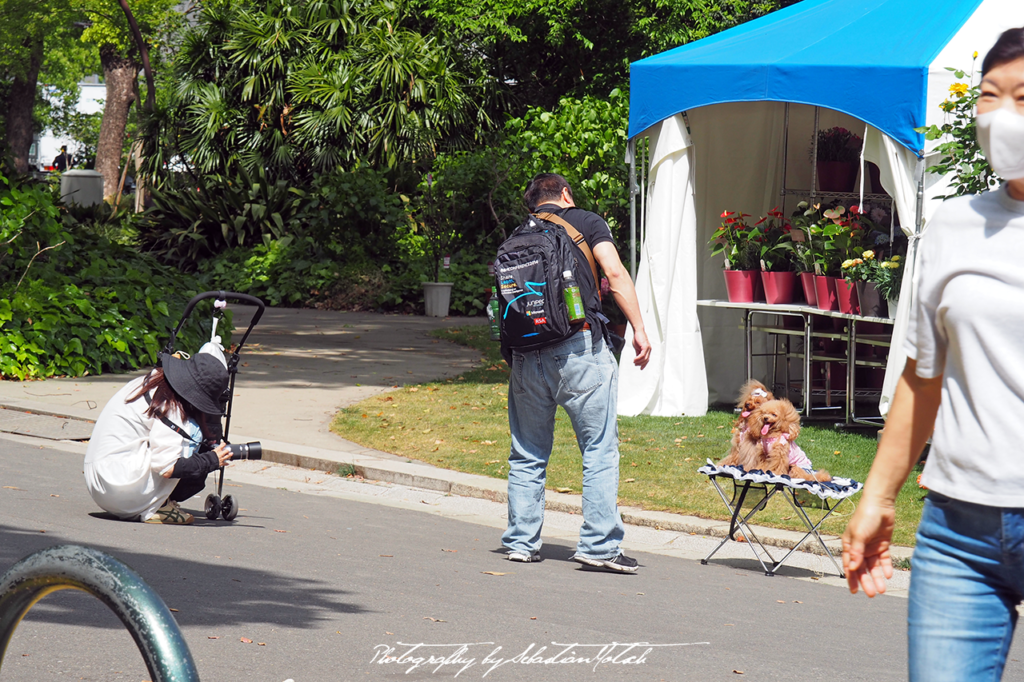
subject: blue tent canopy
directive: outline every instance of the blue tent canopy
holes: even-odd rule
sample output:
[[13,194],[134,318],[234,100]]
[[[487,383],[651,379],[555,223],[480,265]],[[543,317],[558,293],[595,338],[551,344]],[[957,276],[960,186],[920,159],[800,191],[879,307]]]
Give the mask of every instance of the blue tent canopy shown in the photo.
[[920,155],[924,137],[913,129],[924,126],[929,65],[981,4],[982,0],[804,0],[795,5],[698,41],[631,64],[630,138],[662,120],[689,109],[718,103],[748,101],[777,101],[816,105],[840,111],[867,122]]

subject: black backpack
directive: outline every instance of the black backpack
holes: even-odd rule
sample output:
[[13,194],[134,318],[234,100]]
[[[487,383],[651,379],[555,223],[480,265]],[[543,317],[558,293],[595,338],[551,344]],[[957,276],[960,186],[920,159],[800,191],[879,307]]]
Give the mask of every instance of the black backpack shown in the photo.
[[[499,324],[503,349],[526,351],[538,350],[557,343],[580,331],[588,319],[593,323],[600,318],[600,301],[597,288],[597,272],[592,253],[583,236],[565,220],[552,213],[534,214],[500,245],[494,266],[500,311]],[[571,323],[565,303],[563,271],[573,272],[573,277],[580,290],[587,318]],[[585,261],[576,256],[580,251],[585,257]]]

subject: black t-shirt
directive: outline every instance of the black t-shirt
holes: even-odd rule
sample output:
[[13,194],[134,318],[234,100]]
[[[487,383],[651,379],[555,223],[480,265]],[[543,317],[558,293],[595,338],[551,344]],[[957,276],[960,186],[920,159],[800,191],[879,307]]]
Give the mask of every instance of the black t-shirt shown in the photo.
[[[550,203],[538,206],[534,213],[552,213],[559,216],[579,231],[592,251],[596,245],[606,242],[615,244],[609,226],[605,220],[595,213],[574,207],[562,208],[555,204]],[[602,329],[607,322],[607,318],[602,314],[599,319],[594,319],[588,312],[587,321],[593,329]],[[580,277],[585,277],[588,282],[592,277],[589,265],[580,251],[580,259],[584,265],[582,269],[588,274],[584,275],[576,274],[577,281],[584,282]],[[600,281],[593,283],[593,291],[599,307],[601,302],[598,293]],[[600,277],[600,267],[594,260]]]
[[574,207],[562,208],[555,204],[549,204],[540,205],[534,213],[548,212],[556,214],[568,222],[580,232],[592,250],[598,244],[605,242],[615,244],[607,222],[595,213]]

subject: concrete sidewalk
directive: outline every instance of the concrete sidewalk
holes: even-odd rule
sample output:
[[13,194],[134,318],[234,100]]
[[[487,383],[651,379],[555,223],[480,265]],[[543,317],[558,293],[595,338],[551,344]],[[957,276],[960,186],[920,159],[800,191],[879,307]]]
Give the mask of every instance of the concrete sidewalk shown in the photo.
[[[459,375],[479,363],[477,351],[428,337],[429,330],[442,327],[486,323],[482,318],[436,318],[296,309],[268,309],[243,349],[241,369],[237,381],[230,434],[232,442],[261,441],[267,461],[321,471],[349,473],[368,479],[416,487],[448,494],[505,502],[506,481],[447,470],[361,446],[341,438],[328,429],[336,410],[397,386]],[[93,421],[112,395],[134,375],[114,375],[33,382],[0,381],[0,407]],[[713,537],[726,537],[730,523],[674,514],[621,507],[624,522],[635,525]],[[766,545],[790,549],[804,534],[755,526],[754,530]],[[548,510],[581,514],[581,496],[547,491]],[[254,309],[237,307],[236,327],[244,329]],[[839,549],[838,537],[824,537],[834,553]],[[909,556],[912,550],[894,547],[894,556]],[[807,542],[800,549],[820,552],[820,548]]]

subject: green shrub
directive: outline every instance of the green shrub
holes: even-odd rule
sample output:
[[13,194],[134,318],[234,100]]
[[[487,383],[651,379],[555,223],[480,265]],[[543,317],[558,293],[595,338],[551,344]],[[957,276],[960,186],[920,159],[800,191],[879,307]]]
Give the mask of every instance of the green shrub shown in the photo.
[[169,188],[153,192],[154,205],[139,221],[139,237],[142,247],[165,263],[190,271],[211,269],[206,261],[226,258],[232,262],[245,262],[240,254],[226,255],[232,249],[248,249],[253,256],[274,260],[272,252],[257,252],[261,244],[269,249],[272,242],[280,241],[283,249],[288,237],[299,239],[309,238],[338,245],[334,250],[347,254],[343,262],[368,258],[385,262],[398,252],[398,231],[409,228],[404,198],[388,190],[385,175],[368,168],[357,168],[351,171],[337,171],[316,176],[308,187],[296,187],[280,179],[272,181],[262,169],[252,175],[241,169],[230,177],[215,175],[200,179],[197,187]]
[[[156,354],[165,343],[189,299],[197,292],[197,282],[122,244],[113,243],[59,209],[47,188],[36,185],[22,185],[0,178],[0,243],[6,242],[4,252],[0,252],[0,378],[28,379],[63,375],[72,376],[136,368],[156,362]],[[179,336],[178,347],[195,350],[203,341],[202,325],[196,314]]]
[[286,235],[298,212],[304,193],[290,186],[283,180],[272,181],[261,168],[254,177],[244,170],[238,170],[234,176],[211,175],[197,179],[194,186],[153,190],[153,205],[138,222],[140,244],[163,262],[193,272],[199,263],[229,248],[260,243],[264,235],[278,238]]

